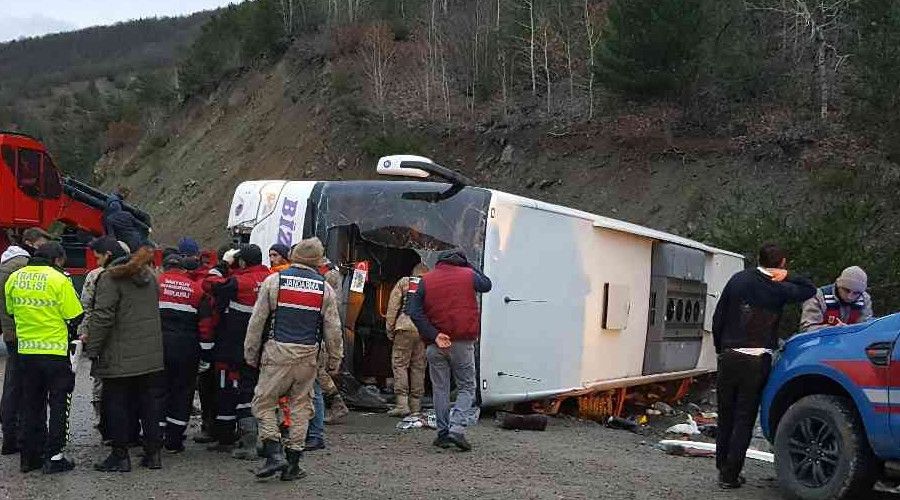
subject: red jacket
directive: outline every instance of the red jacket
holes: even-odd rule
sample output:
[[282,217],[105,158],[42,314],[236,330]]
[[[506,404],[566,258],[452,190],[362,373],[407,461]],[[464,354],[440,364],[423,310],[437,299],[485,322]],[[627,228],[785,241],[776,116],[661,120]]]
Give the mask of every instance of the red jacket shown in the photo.
[[453,340],[477,340],[480,335],[480,313],[477,298],[477,292],[485,293],[491,289],[491,281],[481,273],[469,266],[464,257],[458,257],[454,254],[440,260],[433,270],[422,277],[416,292],[407,303],[407,313],[416,325],[421,337],[427,342],[433,342],[438,333],[445,333]]

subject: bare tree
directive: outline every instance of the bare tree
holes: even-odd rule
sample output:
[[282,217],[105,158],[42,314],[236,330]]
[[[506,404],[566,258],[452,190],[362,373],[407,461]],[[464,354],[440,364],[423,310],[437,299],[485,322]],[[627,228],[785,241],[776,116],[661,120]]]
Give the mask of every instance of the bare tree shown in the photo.
[[549,52],[548,48],[549,44],[548,24],[546,21],[542,26],[542,41],[544,61],[544,68],[546,83],[546,105],[548,116],[551,112],[551,78],[550,73]]
[[294,33],[294,12],[299,0],[279,0],[279,6],[281,13],[283,29],[286,37],[290,38]]
[[566,31],[565,47],[566,53],[566,62],[569,79],[569,91],[570,89],[569,97],[570,103],[574,103],[575,99],[575,95],[574,72],[572,62],[572,47],[570,31],[567,26]]
[[384,22],[371,26],[366,32],[364,45],[361,49],[366,75],[372,86],[373,95],[381,115],[383,132],[386,126],[386,105],[387,79],[393,62],[395,51],[393,37],[389,28]]
[[508,121],[508,82],[507,71],[508,63],[506,51],[500,51],[498,56],[499,58],[499,63],[498,68],[500,72],[501,88],[501,93],[503,108],[503,113],[504,121]]
[[850,54],[845,52],[841,42],[849,24],[849,15],[854,0],[782,0],[752,1],[748,0],[744,3],[748,9],[766,11],[782,16],[785,33],[781,33],[782,45],[787,45],[787,39],[793,38],[793,52],[798,59],[803,58],[805,54],[811,54],[816,73],[816,91],[818,102],[820,120],[827,121],[832,95],[832,87],[838,71]]
[[584,0],[584,18],[585,30],[588,52],[588,95],[589,107],[588,120],[592,119],[594,112],[594,90],[595,72],[596,48],[599,42],[599,30],[596,25],[589,0]]
[[527,41],[528,58],[532,90],[532,95],[537,95],[536,73],[535,62],[535,35],[536,27],[535,23],[534,0],[523,0],[523,5],[528,11],[528,24],[524,26],[529,31],[529,37]]

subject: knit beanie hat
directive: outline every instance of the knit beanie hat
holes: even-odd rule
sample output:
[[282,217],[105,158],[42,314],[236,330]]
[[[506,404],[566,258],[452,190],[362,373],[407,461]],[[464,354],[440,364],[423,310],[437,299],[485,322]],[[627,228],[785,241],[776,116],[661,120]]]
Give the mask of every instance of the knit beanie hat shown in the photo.
[[856,266],[852,266],[843,270],[843,271],[836,281],[837,286],[856,292],[864,292],[867,288],[867,275],[862,268]]
[[296,244],[291,251],[290,260],[295,263],[311,267],[317,267],[325,262],[324,253],[324,248],[322,243],[317,236],[309,239],[305,239]]
[[269,251],[271,252],[273,251],[277,253],[286,260],[290,260],[290,249],[287,245],[276,243],[271,246]]
[[178,250],[181,254],[186,256],[195,255],[199,255],[200,251],[199,244],[193,239],[189,237],[182,237],[178,244]]

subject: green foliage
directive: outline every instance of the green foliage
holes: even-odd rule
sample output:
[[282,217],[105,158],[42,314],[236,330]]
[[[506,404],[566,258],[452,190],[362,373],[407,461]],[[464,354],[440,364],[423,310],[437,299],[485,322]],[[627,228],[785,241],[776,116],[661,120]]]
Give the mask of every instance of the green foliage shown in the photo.
[[860,0],[856,6],[857,24],[859,35],[853,62],[860,83],[853,88],[858,100],[855,114],[856,120],[864,126],[875,131],[882,137],[890,155],[896,161],[900,160],[900,115],[897,111],[900,107],[900,4],[894,0]]
[[319,19],[318,11],[310,13],[298,3],[294,26],[286,27],[279,2],[275,0],[252,0],[236,5],[232,4],[215,15],[202,28],[201,32],[182,59],[179,68],[179,79],[182,90],[186,96],[210,91],[227,75],[260,60],[271,60],[277,58],[287,49],[292,36],[303,29],[310,29]]
[[347,70],[338,68],[332,71],[330,75],[330,87],[333,93],[333,95],[337,97],[352,93],[357,88],[357,84],[354,79],[352,74]]
[[632,97],[653,97],[669,95],[682,89],[691,82],[696,73],[702,44],[709,31],[703,0],[614,0],[610,7],[598,57],[598,77],[610,88]]
[[371,135],[363,140],[361,146],[362,151],[371,159],[377,159],[383,156],[399,154],[422,154],[426,148],[426,143],[424,139],[410,132],[395,132],[379,135]]
[[[877,203],[874,196],[862,196],[857,199],[838,199],[823,211],[815,211],[800,215],[786,216],[770,207],[762,207],[743,197],[738,197],[721,209],[702,238],[718,246],[743,253],[748,257],[748,264],[755,264],[755,254],[761,243],[767,241],[778,241],[789,251],[791,268],[811,277],[816,284],[821,286],[832,282],[844,268],[853,265],[862,265],[868,274],[871,292],[875,298],[876,313],[884,314],[900,309],[900,248],[883,229],[891,214]],[[795,329],[796,324],[786,320],[785,332]]]
[[144,19],[116,24],[112,26],[94,27],[74,32],[57,34],[0,44],[0,81],[4,85],[26,92],[43,92],[53,85],[75,81],[82,81],[108,77],[138,70],[148,70],[170,66],[176,52],[187,46],[210,16],[211,12],[203,12],[186,17],[154,19]]

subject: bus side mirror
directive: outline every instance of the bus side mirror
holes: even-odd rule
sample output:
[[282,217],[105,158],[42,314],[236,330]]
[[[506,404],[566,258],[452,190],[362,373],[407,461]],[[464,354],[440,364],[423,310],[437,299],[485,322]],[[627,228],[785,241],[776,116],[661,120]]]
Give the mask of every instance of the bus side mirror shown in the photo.
[[412,155],[392,155],[383,157],[378,160],[377,173],[383,175],[423,178],[429,177],[429,172],[417,167],[421,165],[435,165],[430,159],[424,157]]

